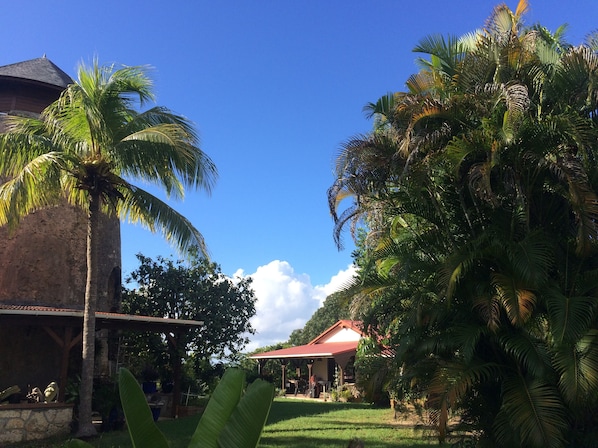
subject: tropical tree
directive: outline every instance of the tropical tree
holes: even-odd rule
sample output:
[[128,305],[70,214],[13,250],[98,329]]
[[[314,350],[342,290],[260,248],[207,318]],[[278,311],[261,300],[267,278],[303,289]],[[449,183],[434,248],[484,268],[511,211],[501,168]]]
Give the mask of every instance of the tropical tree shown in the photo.
[[161,371],[162,377],[175,374],[168,369],[179,366],[182,361],[195,364],[187,371],[205,376],[213,360],[234,362],[248,342],[248,336],[254,332],[249,319],[254,316],[256,298],[251,287],[251,278],[229,278],[222,274],[219,265],[194,252],[188,260],[175,261],[161,257],[154,259],[138,254],[139,267],[132,272],[126,282],[132,288],[123,290],[122,310],[126,313],[151,316],[204,321],[206,325],[167,337],[170,341],[154,334],[137,332],[124,334],[122,352],[140,363],[136,373],[131,363],[131,370],[137,374],[148,362],[155,369]]
[[[375,120],[373,132],[348,140],[337,158],[337,179],[329,191],[330,208],[336,219],[335,234],[337,241],[344,226],[364,224],[368,230],[367,254],[350,292],[363,314],[366,327],[374,330],[395,353],[394,366],[401,379],[395,388],[420,391],[440,414],[441,438],[449,408],[461,407],[463,418],[477,432],[479,443],[489,442],[496,446],[587,446],[595,437],[594,430],[598,406],[598,364],[596,302],[598,271],[597,222],[598,190],[596,160],[598,145],[598,56],[592,44],[572,46],[562,40],[562,29],[553,34],[539,25],[525,27],[522,20],[529,4],[521,0],[515,12],[504,5],[496,7],[483,29],[459,38],[428,37],[415,48],[429,57],[420,59],[421,70],[407,80],[407,91],[386,95],[365,109]],[[347,196],[354,200],[341,214],[340,205]]]
[[193,244],[205,252],[204,239],[192,223],[162,200],[132,183],[138,180],[161,187],[169,197],[182,198],[186,187],[210,191],[216,178],[216,168],[210,159],[200,150],[193,126],[187,119],[162,107],[152,107],[144,111],[139,109],[153,99],[152,84],[146,67],[129,67],[101,66],[95,60],[91,68],[82,64],[78,70],[78,80],[67,87],[58,100],[46,108],[38,118],[11,116],[6,119],[7,129],[1,140],[0,173],[9,180],[0,186],[0,225],[17,226],[21,217],[36,210],[66,202],[84,210],[88,217],[87,240],[87,281],[85,295],[79,425],[79,434],[84,436],[96,433],[91,421],[91,403],[94,363],[95,313],[96,309],[98,250],[101,242],[98,234],[100,215],[114,216],[133,222],[140,223],[152,231],[160,231],[165,238],[183,251]]

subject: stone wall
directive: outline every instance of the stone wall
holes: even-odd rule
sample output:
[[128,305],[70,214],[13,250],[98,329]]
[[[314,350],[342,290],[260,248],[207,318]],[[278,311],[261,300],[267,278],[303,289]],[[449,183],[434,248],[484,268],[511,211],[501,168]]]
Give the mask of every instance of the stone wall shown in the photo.
[[[86,249],[86,214],[82,211],[67,204],[38,211],[25,217],[14,232],[9,232],[6,226],[0,227],[0,304],[30,306],[42,306],[60,309],[83,309],[87,274]],[[60,377],[60,362],[62,351],[46,331],[35,327],[36,323],[33,318],[30,326],[17,325],[7,319],[0,330],[0,336],[7,332],[10,340],[17,341],[10,345],[5,337],[0,339],[0,389],[18,383],[23,391],[29,383],[41,387]],[[97,311],[116,311],[120,308],[121,278],[121,256],[120,223],[116,217],[101,216],[100,225],[101,238],[99,259]],[[110,355],[107,331],[103,330],[97,335],[96,372],[100,375],[108,375]],[[80,359],[80,345],[71,350],[74,362]],[[61,337],[64,329],[57,327],[52,330]],[[40,358],[50,358],[49,363],[43,363]],[[78,361],[71,367],[79,369]]]
[[48,403],[44,404],[26,404],[0,405],[0,446],[19,442],[43,439],[59,435],[68,434],[71,429],[70,425],[73,417],[73,406],[70,404],[58,403]]
[[[6,226],[0,227],[0,302],[13,305],[46,306],[60,308],[83,309],[87,274],[86,252],[87,248],[87,217],[83,210],[65,204],[63,205],[40,210],[25,216],[14,231],[9,231]],[[115,267],[120,272],[121,258],[120,223],[117,218],[110,218],[103,215],[100,224],[101,241],[100,245],[98,281],[98,311],[108,311],[119,306],[121,281],[120,276],[113,278]]]

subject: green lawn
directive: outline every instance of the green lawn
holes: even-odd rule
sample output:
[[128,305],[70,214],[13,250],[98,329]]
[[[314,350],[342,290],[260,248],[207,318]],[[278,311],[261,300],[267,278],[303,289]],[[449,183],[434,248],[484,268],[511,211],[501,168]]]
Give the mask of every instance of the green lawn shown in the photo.
[[[422,429],[416,429],[393,419],[393,412],[389,409],[380,409],[362,404],[336,403],[277,398],[273,404],[268,422],[262,436],[260,447],[265,448],[279,447],[290,448],[341,448],[346,447],[351,439],[358,438],[364,442],[366,448],[392,448],[439,447],[438,443],[431,431]],[[186,448],[199,419],[199,415],[175,420],[159,422],[160,428],[170,442],[170,448]],[[96,448],[118,448],[131,447],[127,431],[116,431],[102,434],[91,442]],[[61,442],[34,445],[38,447],[61,448]]]
[[302,447],[335,448],[346,447],[351,439],[359,437],[367,448],[383,448],[398,447],[403,448],[440,446],[431,432],[412,428],[393,419],[393,412],[388,408],[382,409],[374,408],[368,405],[359,404],[301,401],[286,399],[277,399],[273,405],[268,423],[264,430],[260,446],[264,448],[281,447],[297,448]]

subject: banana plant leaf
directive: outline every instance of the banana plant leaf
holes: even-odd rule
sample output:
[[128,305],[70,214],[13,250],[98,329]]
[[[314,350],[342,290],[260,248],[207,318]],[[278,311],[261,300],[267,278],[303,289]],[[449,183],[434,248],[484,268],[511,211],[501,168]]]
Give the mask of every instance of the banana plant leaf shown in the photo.
[[258,379],[249,385],[246,392],[237,405],[231,417],[218,438],[220,448],[255,448],[258,444],[261,437],[262,431],[269,414],[274,396],[275,390],[273,385],[265,381]]
[[219,448],[218,441],[219,436],[235,409],[241,398],[245,381],[245,374],[242,370],[230,368],[226,370],[218,385],[214,391],[191,439],[189,446],[191,448]]
[[[274,385],[259,379],[253,382],[243,395],[245,383],[245,373],[239,369],[229,368],[214,391],[189,444],[189,448],[255,448],[258,444],[274,398]],[[133,447],[140,448],[168,448],[168,442],[155,423],[143,392],[134,376],[125,367],[119,370],[119,390],[121,401]],[[88,448],[93,446],[81,440],[72,440],[66,443],[66,448]]]
[[147,403],[146,397],[134,376],[125,368],[119,369],[119,390],[121,401],[133,447],[140,448],[168,448],[168,442],[155,423],[150,409]]

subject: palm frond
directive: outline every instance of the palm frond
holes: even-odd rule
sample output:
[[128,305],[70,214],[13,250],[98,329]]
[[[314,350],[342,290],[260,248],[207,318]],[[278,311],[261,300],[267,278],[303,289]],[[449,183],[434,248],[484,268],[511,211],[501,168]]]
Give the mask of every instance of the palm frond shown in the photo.
[[549,383],[539,380],[527,380],[520,376],[512,376],[503,382],[503,406],[510,423],[511,430],[517,432],[521,441],[524,446],[541,448],[546,447],[552,447],[556,448],[564,446],[566,433],[568,426],[566,409],[556,389]]
[[555,288],[547,288],[544,293],[543,296],[547,309],[552,338],[557,345],[578,340],[587,332],[595,315],[596,305],[596,301],[594,296],[567,296]]
[[591,330],[576,343],[565,343],[558,345],[554,353],[554,365],[559,374],[559,380],[558,384],[564,398],[574,409],[584,408],[585,403],[593,403],[593,399],[598,391],[598,350],[596,346],[598,334],[598,330]]
[[510,276],[495,272],[492,276],[492,283],[495,289],[495,293],[497,298],[502,305],[506,312],[512,325],[521,326],[525,324],[531,317],[536,306],[537,298],[534,292],[518,284],[516,280]]
[[552,372],[551,362],[549,350],[545,342],[536,338],[532,337],[530,333],[522,332],[508,332],[501,335],[499,339],[501,345],[506,354],[507,354],[516,360],[516,364],[522,366],[523,370],[532,377],[539,378],[545,378],[550,376]]
[[0,226],[8,224],[10,229],[15,229],[22,217],[34,211],[47,207],[57,205],[64,199],[60,189],[62,161],[59,154],[53,153],[47,153],[34,158],[15,176],[0,185]]
[[45,154],[54,151],[55,147],[50,138],[44,134],[45,127],[43,122],[36,118],[16,116],[6,116],[3,121],[6,126],[6,131],[0,135],[0,148],[2,152],[2,157],[0,157],[0,175],[10,177],[16,175],[30,163],[31,159]]
[[483,338],[487,337],[489,332],[487,328],[476,323],[463,322],[459,322],[450,329],[450,339],[455,346],[459,348],[459,356],[462,356],[465,363],[473,361],[476,355],[480,343]]
[[381,97],[374,103],[368,103],[363,109],[366,115],[366,118],[370,119],[379,116],[384,120],[388,120],[391,116],[393,112],[395,107],[394,103],[395,97],[393,93],[388,93]]
[[161,233],[167,241],[173,244],[183,253],[193,246],[197,247],[203,256],[208,256],[207,248],[203,237],[190,221],[167,204],[149,193],[133,185],[129,185],[122,189],[123,200],[118,202],[118,214],[122,219],[132,223],[139,223],[153,232],[157,231]]
[[549,273],[554,266],[554,255],[553,250],[550,245],[546,242],[547,237],[543,232],[537,231],[529,231],[524,238],[512,244],[505,244],[504,247],[510,267],[513,273],[523,284],[527,284],[531,288],[536,289],[547,283],[548,279]]
[[450,79],[457,73],[457,67],[463,56],[464,52],[464,48],[460,39],[454,36],[445,37],[440,35],[432,35],[422,38],[413,50],[415,52],[423,53],[431,56],[431,62],[420,58],[418,61],[421,67],[432,71],[440,73]]
[[466,364],[454,362],[443,363],[435,373],[433,378],[427,390],[431,397],[430,405],[437,407],[442,400],[447,400],[450,405],[454,407],[458,407],[459,401],[473,388],[480,383],[496,377],[500,376],[501,366],[494,362],[482,363],[473,361]]
[[[178,198],[184,197],[184,187],[203,190],[210,194],[217,178],[217,170],[211,159],[204,153],[193,146],[182,141],[176,142],[169,138],[164,138],[163,129],[152,128],[146,131],[142,131],[130,136],[118,146],[114,160],[119,173],[123,176],[142,180],[162,186],[168,194],[172,194]],[[172,145],[176,145],[179,151],[172,151]]]

